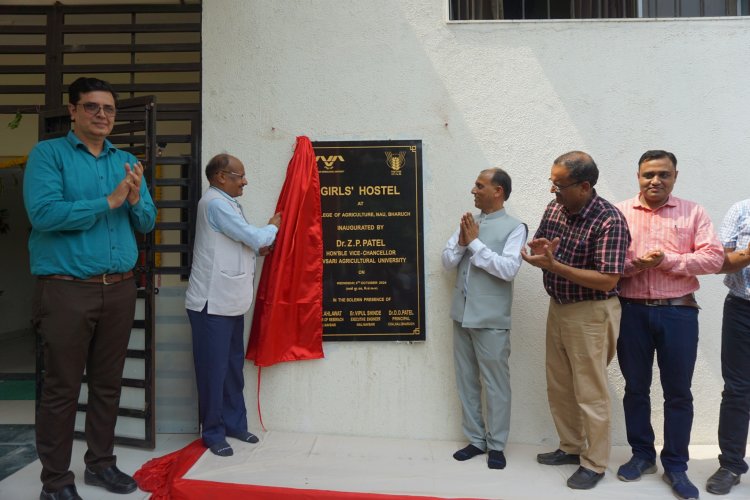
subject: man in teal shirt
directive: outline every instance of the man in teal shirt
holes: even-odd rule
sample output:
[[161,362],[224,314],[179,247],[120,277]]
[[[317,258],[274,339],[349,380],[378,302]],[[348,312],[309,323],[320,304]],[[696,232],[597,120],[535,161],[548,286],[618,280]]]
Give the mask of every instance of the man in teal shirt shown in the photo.
[[77,402],[85,369],[88,379],[88,396],[85,431],[88,448],[84,458],[86,465],[84,481],[116,493],[130,493],[136,489],[135,481],[116,467],[116,458],[113,454],[115,427],[120,396],[122,373],[135,310],[136,287],[132,272],[139,256],[134,231],[145,233],[154,229],[156,210],[143,177],[143,167],[133,155],[115,148],[107,139],[114,125],[116,113],[116,94],[108,83],[99,79],[82,77],[70,84],[68,106],[74,128],[67,136],[40,142],[30,153],[24,177],[24,202],[32,227],[29,243],[31,271],[38,278],[34,295],[32,320],[44,344],[44,380],[36,418],[37,451],[42,465],[42,499],[79,499],[70,466]]

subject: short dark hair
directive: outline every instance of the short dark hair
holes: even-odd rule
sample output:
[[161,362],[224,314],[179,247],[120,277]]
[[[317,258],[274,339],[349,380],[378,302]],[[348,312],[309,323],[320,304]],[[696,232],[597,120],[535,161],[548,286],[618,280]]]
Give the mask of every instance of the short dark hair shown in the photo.
[[227,169],[231,158],[230,154],[222,153],[216,155],[210,160],[206,166],[205,171],[206,178],[210,181],[220,171]]
[[656,160],[660,159],[667,158],[671,161],[676,170],[677,164],[677,160],[674,154],[670,152],[663,150],[649,150],[642,154],[638,162],[638,169],[646,161]]
[[490,168],[483,171],[483,173],[492,173],[491,181],[493,185],[502,187],[504,194],[504,200],[508,201],[512,188],[511,178],[507,172],[500,168],[496,167],[497,168]]
[[577,183],[588,182],[592,187],[596,185],[599,173],[597,166],[592,157],[587,153],[580,151],[571,151],[560,156],[554,161],[553,165],[560,165],[564,166],[568,169],[570,177]]
[[103,80],[91,77],[80,77],[70,84],[68,88],[69,99],[69,103],[76,105],[79,101],[82,94],[94,91],[103,91],[111,93],[117,105],[118,96],[109,83]]

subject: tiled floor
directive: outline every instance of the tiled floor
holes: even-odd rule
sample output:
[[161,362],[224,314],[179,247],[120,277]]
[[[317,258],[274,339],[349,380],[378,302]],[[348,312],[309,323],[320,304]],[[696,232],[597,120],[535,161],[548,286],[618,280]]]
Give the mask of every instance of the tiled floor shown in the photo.
[[[0,500],[15,500],[38,499],[41,488],[40,476],[41,469],[33,443],[34,401],[6,401],[0,401]],[[35,362],[33,335],[23,335],[10,339],[0,339],[0,372],[10,378],[33,377]],[[194,434],[157,435],[157,445],[154,451],[127,447],[116,447],[115,453],[118,457],[118,467],[131,474],[151,458],[161,456],[181,448],[198,437]],[[74,440],[73,457],[71,467],[77,478],[76,484],[79,494],[85,499],[98,499],[149,498],[148,494],[139,490],[129,495],[121,495],[111,494],[99,488],[86,486],[83,482],[83,455],[85,451],[85,442]],[[6,473],[12,474],[5,478]]]
[[27,465],[37,459],[34,443],[34,424],[0,424],[0,482],[4,479]]
[[[204,454],[186,478],[234,481],[251,481],[283,487],[327,484],[331,489],[370,485],[373,491],[380,491],[385,483],[390,489],[398,481],[409,481],[406,486],[425,488],[428,492],[442,482],[452,487],[451,493],[469,490],[475,498],[496,498],[506,500],[568,499],[575,500],[644,500],[673,498],[669,489],[662,481],[659,474],[650,475],[635,483],[622,483],[616,479],[616,467],[630,457],[627,447],[615,447],[612,452],[612,464],[603,481],[592,491],[576,491],[565,487],[565,478],[575,470],[575,466],[547,467],[535,463],[535,453],[549,451],[549,446],[510,444],[507,450],[508,466],[504,471],[489,471],[481,457],[458,464],[449,455],[459,443],[414,441],[377,440],[370,438],[324,436],[271,432],[262,436],[259,445],[235,444],[235,457],[224,459]],[[700,489],[702,499],[750,500],[750,482],[744,481],[727,496],[715,497],[704,490],[705,481],[717,466],[716,456],[718,451],[717,446],[695,446],[691,448],[690,476]],[[196,435],[159,435],[154,452],[117,446],[118,467],[131,474],[148,460],[181,448],[195,439]],[[0,482],[0,500],[22,500],[38,498],[41,485],[39,481],[41,466],[37,460]],[[88,500],[147,499],[150,495],[139,490],[129,495],[115,495],[98,488],[86,486],[82,481],[85,444],[77,439],[74,444],[72,469],[76,476],[79,495]],[[3,401],[0,413],[0,423],[28,424],[33,421],[34,401]],[[394,453],[407,466],[393,471]],[[312,441],[314,453],[308,449]],[[472,485],[468,490],[460,485]]]
[[[445,496],[468,496],[509,500],[568,499],[600,500],[627,500],[673,498],[668,487],[660,480],[661,473],[647,476],[637,483],[622,483],[616,479],[617,466],[629,458],[628,447],[613,447],[611,465],[603,481],[592,491],[576,491],[565,487],[565,479],[575,470],[574,466],[549,467],[536,464],[534,456],[538,453],[551,450],[552,446],[510,444],[507,449],[508,467],[503,471],[488,471],[481,456],[463,464],[450,460],[450,454],[459,443],[414,441],[403,440],[391,450],[384,450],[386,440],[277,433],[271,432],[261,436],[261,443],[257,447],[238,443],[234,457],[227,459],[204,455],[186,477],[190,478],[232,481],[247,481],[281,487],[310,487],[323,484],[323,489],[353,489],[364,487],[372,491],[387,491],[392,488],[409,491],[413,494],[442,491]],[[41,465],[36,459],[25,465],[35,452],[33,446],[34,401],[0,401],[0,444],[5,439],[15,452],[4,462],[0,457],[0,500],[22,500],[39,498]],[[750,500],[750,480],[745,480],[727,496],[716,497],[704,491],[705,481],[716,468],[718,448],[714,446],[692,446],[689,475],[701,491],[701,499]],[[163,434],[157,436],[156,449],[152,451],[116,446],[119,468],[131,474],[147,461],[179,449],[196,439],[195,434]],[[71,468],[75,475],[79,495],[88,500],[147,499],[150,495],[139,490],[128,495],[117,495],[83,484],[85,442],[75,440]],[[28,358],[29,341],[21,341],[6,350],[0,349],[0,364],[4,373],[9,366],[16,372],[29,371],[28,362],[15,362]],[[407,467],[393,469],[395,452]],[[311,441],[315,443],[315,454],[300,445]],[[3,478],[2,471],[13,473]],[[322,446],[326,443],[341,443],[336,445]]]
[[[516,500],[644,500],[673,498],[670,488],[663,482],[661,466],[659,473],[646,475],[639,482],[625,483],[616,478],[617,467],[630,457],[629,447],[613,447],[610,464],[602,481],[591,491],[572,490],[566,487],[566,480],[576,469],[575,464],[552,467],[536,463],[536,454],[553,449],[550,445],[509,444],[506,450],[508,465],[504,470],[488,470],[485,454],[464,462],[456,462],[451,455],[462,443],[450,441],[393,439],[270,431],[264,434],[257,445],[233,444],[235,455],[225,459],[205,453],[183,478],[187,479],[237,483],[250,483],[257,486],[375,493],[435,497]],[[717,467],[716,446],[691,446],[690,477],[701,491],[701,500],[716,498],[704,490],[705,481]],[[750,500],[750,483],[743,482],[725,497],[715,497],[728,500]]]
[[[143,464],[152,458],[164,455],[181,448],[196,439],[197,435],[187,434],[163,434],[157,436],[157,445],[155,450],[144,450],[127,447],[116,447],[115,452],[118,458],[118,467],[124,471],[132,474]],[[40,462],[36,460],[0,482],[0,500],[24,500],[38,499],[41,488],[39,477],[41,470]],[[149,494],[139,490],[129,495],[120,495],[109,493],[100,488],[88,486],[83,483],[83,457],[86,447],[84,442],[77,439],[74,443],[71,469],[77,477],[76,484],[79,494],[86,500],[145,499],[149,498]],[[34,419],[34,401],[0,401],[0,424],[31,424]]]

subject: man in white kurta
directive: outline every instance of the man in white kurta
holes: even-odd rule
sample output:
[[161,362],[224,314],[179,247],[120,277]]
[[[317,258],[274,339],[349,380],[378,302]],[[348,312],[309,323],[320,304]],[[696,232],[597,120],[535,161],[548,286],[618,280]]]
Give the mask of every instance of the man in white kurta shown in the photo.
[[230,456],[234,452],[226,440],[227,436],[251,443],[257,442],[258,438],[248,431],[243,389],[244,343],[244,315],[252,305],[256,252],[264,256],[269,251],[275,239],[281,219],[280,213],[275,214],[264,227],[258,228],[248,223],[236,198],[242,195],[243,188],[247,183],[244,166],[238,159],[226,154],[220,154],[211,159],[205,169],[210,185],[198,204],[193,260],[186,297],[186,307],[192,330],[193,350],[199,399],[199,414],[203,443],[217,456]]

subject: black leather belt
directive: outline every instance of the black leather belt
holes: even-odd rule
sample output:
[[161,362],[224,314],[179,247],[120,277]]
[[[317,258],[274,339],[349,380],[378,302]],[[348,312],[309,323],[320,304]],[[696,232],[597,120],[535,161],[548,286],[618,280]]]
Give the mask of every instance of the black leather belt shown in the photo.
[[693,293],[691,293],[680,297],[664,299],[649,299],[633,298],[621,297],[622,302],[651,306],[682,306],[700,308],[695,298]]
[[96,283],[106,285],[116,284],[127,279],[132,278],[134,274],[132,270],[124,273],[103,274],[90,277],[90,278],[83,279],[68,275],[58,275],[60,274],[40,276],[41,279],[51,279],[89,283]]

